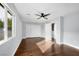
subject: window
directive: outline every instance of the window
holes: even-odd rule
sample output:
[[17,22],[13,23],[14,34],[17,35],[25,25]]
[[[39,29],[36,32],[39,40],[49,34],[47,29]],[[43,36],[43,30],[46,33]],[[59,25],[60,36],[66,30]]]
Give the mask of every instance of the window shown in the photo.
[[7,13],[7,25],[8,33],[8,37],[12,37],[12,15],[8,10]]
[[0,41],[3,40],[4,40],[4,7],[3,9],[2,4],[0,4]]
[[15,16],[14,18],[15,15],[13,11],[7,6],[5,4],[1,4],[0,2],[0,43],[6,42],[8,39],[12,39],[15,35]]

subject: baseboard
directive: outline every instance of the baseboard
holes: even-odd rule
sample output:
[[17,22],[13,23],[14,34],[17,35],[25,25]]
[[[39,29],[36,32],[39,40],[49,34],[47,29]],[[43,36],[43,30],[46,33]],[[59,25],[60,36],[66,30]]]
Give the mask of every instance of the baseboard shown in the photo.
[[79,49],[79,47],[77,46],[66,43],[60,43],[63,44],[70,46],[74,48]]
[[45,38],[43,37],[37,37],[33,36],[29,37],[25,36],[27,37],[23,37],[22,39],[31,38]]

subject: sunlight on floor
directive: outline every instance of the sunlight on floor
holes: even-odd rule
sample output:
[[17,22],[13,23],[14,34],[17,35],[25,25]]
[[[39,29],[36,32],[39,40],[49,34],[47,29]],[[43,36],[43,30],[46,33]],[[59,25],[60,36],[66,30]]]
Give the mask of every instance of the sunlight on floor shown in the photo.
[[55,42],[51,43],[53,42],[48,40],[49,41],[42,40],[44,41],[41,41],[35,44],[38,46],[42,52],[43,53],[47,51],[54,43]]

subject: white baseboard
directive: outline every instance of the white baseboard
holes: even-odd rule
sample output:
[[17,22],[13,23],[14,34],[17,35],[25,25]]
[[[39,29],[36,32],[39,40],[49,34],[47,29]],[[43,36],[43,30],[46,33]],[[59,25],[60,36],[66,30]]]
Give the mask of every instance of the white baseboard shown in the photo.
[[66,43],[62,43],[60,44],[65,44],[74,48],[79,49],[79,47],[71,44]]
[[[23,39],[31,37],[36,37],[34,36],[27,36],[29,37],[26,36],[21,38]],[[42,36],[35,36],[38,37],[44,37]]]

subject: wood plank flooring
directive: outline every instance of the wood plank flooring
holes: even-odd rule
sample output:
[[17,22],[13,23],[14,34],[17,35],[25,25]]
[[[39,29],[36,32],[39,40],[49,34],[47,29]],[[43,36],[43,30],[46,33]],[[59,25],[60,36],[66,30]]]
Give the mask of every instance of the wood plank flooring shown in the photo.
[[79,56],[79,50],[70,46],[68,46],[64,44],[60,45],[56,43],[54,39],[51,41],[45,41],[45,39],[41,37],[31,37],[33,38],[29,38],[23,39],[15,54],[15,56]]

